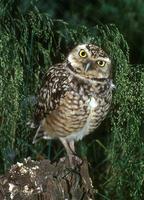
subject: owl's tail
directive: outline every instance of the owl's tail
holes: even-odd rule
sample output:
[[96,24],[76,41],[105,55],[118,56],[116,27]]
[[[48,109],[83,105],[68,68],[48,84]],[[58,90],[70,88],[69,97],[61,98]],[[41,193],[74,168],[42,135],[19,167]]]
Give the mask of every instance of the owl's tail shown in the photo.
[[40,139],[48,139],[46,140],[53,139],[49,136],[48,136],[47,132],[45,132],[42,125],[40,125],[37,130],[35,135],[33,139],[33,143],[32,141],[33,144],[37,143]]

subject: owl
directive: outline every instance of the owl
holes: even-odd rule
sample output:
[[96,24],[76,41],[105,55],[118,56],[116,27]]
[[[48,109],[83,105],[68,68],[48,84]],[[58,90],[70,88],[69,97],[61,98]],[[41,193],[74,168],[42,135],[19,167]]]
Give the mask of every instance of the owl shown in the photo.
[[72,157],[76,154],[74,142],[82,139],[82,138],[91,133],[99,126],[106,116],[109,110],[111,104],[112,96],[112,90],[114,86],[112,82],[111,75],[112,67],[111,60],[105,51],[101,48],[93,44],[80,44],[71,50],[64,62],[51,66],[46,74],[39,92],[38,96],[38,100],[35,111],[34,116],[34,123],[37,127],[36,135],[35,136],[33,142],[34,143],[41,138],[48,139],[54,139],[58,138],[64,146],[69,158],[70,162],[72,162]]

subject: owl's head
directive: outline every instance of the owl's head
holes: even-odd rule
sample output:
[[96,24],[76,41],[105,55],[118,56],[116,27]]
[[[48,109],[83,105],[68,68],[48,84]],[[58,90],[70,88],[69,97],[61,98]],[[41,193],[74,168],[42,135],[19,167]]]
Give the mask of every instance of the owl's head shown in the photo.
[[99,47],[92,44],[83,44],[76,46],[69,54],[67,60],[69,64],[68,66],[70,70],[71,71],[81,77],[86,79],[90,79],[93,80],[98,79],[109,78],[111,73],[111,61],[106,52]]

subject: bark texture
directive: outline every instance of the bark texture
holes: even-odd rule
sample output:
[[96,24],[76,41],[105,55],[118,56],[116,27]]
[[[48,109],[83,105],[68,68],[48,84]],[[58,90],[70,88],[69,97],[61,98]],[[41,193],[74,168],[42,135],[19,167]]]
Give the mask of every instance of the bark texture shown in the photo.
[[47,200],[87,200],[94,199],[94,191],[91,179],[89,175],[88,169],[88,165],[87,160],[83,160],[82,164],[74,169],[69,167],[69,163],[67,159],[63,161],[59,161],[58,163],[52,163],[48,160],[35,161],[30,158],[26,158],[23,163],[17,163],[11,167],[11,168],[5,175],[0,177],[0,200]]

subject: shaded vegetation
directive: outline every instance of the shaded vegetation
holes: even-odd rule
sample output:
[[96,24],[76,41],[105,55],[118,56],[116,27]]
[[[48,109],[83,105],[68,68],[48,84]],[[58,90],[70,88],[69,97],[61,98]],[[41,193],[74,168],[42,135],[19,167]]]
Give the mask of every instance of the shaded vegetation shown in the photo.
[[130,58],[132,63],[137,63],[139,64],[144,63],[144,42],[143,38],[144,28],[144,0],[116,0],[118,1],[110,0],[109,1],[103,0],[92,0],[88,2],[87,0],[78,1],[76,0],[67,1],[63,0],[55,1],[57,0],[49,0],[48,2],[45,0],[39,0],[41,1],[35,0],[31,1],[27,0],[21,1],[18,2],[21,12],[25,13],[29,10],[31,10],[31,2],[33,2],[39,9],[41,13],[47,13],[49,17],[62,19],[76,26],[79,25],[94,26],[97,24],[108,23],[112,23],[116,24],[116,25],[126,38],[131,50]]
[[[144,115],[144,65],[130,65],[129,56],[138,53],[132,58],[132,62],[142,62],[144,41],[139,37],[141,33],[138,29],[142,26],[144,17],[142,13],[144,6],[142,1],[139,1],[136,7],[136,1],[131,1],[116,1],[120,3],[100,1],[96,4],[97,11],[96,20],[94,18],[94,6],[92,1],[85,6],[84,2],[80,13],[78,8],[72,0],[70,4],[59,4],[63,2],[50,1],[50,6],[43,1],[33,1],[33,3],[28,1],[1,1],[0,9],[0,105],[0,172],[2,173],[14,163],[17,161],[22,161],[25,157],[30,156],[35,159],[48,158],[54,160],[59,158],[64,153],[63,149],[57,141],[52,142],[42,141],[32,146],[32,139],[35,133],[26,126],[27,121],[31,118],[33,111],[33,106],[37,89],[41,83],[42,77],[51,64],[63,61],[69,50],[77,44],[84,42],[89,42],[97,44],[106,50],[113,60],[113,68],[114,82],[116,86],[111,111],[104,123],[96,130],[96,134],[90,135],[77,145],[78,154],[82,156],[87,156],[90,162],[91,175],[97,192],[96,196],[100,199],[143,199],[144,183],[144,141],[143,137],[144,127],[143,121]],[[110,22],[113,20],[121,31],[127,27],[128,32],[123,32],[127,38],[132,49],[136,48],[134,52],[129,54],[129,48],[127,42],[114,24],[104,25],[100,22]],[[121,20],[120,16],[127,10],[135,15],[124,16],[125,20]],[[125,2],[125,7],[121,11],[121,15],[119,13]],[[142,10],[136,16],[137,9]],[[113,18],[114,12],[117,17]],[[141,18],[138,22],[135,19]],[[88,27],[94,24],[93,28]],[[111,16],[106,14],[111,12]],[[74,25],[79,23],[79,27]],[[57,19],[58,17],[64,20]]]

